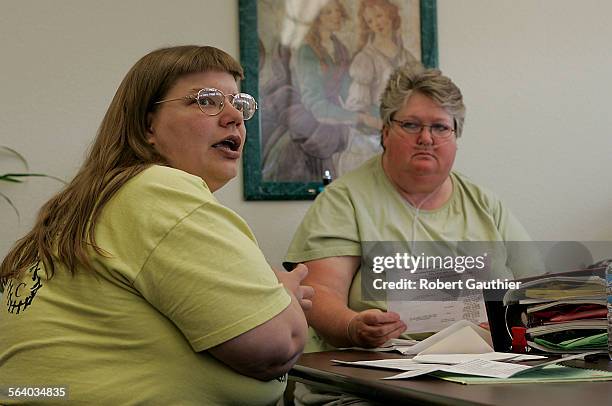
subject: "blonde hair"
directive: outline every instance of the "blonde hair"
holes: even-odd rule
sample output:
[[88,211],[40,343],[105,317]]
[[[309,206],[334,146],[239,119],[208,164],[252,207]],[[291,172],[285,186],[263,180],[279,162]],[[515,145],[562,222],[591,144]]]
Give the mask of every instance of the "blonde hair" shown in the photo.
[[120,85],[101,123],[95,140],[79,172],[65,188],[43,205],[32,229],[27,235],[16,242],[0,266],[0,281],[3,285],[10,277],[16,277],[39,259],[43,261],[50,278],[55,273],[54,260],[64,263],[73,275],[78,265],[92,269],[87,250],[92,249],[104,256],[104,251],[96,245],[95,236],[96,222],[104,206],[126,182],[152,164],[165,164],[164,160],[147,141],[147,115],[156,109],[155,101],[162,99],[179,78],[190,73],[210,71],[230,72],[236,80],[243,79],[243,70],[239,63],[224,51],[208,46],[178,46],[155,50],[141,58],[129,71]]
[[381,97],[380,114],[384,126],[390,126],[395,113],[400,110],[408,98],[415,92],[426,96],[437,103],[453,117],[457,137],[461,136],[466,113],[466,109],[460,89],[446,76],[436,69],[423,69],[410,66],[404,66],[396,69],[390,76],[386,87]]

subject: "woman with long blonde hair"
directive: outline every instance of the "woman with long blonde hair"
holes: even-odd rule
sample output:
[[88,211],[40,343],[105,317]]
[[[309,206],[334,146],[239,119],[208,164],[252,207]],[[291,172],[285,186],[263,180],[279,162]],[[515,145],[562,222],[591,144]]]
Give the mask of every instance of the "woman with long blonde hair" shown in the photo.
[[236,213],[220,204],[212,194],[235,176],[246,136],[244,122],[254,115],[258,105],[252,96],[238,91],[238,81],[243,75],[241,66],[230,55],[214,47],[184,46],[158,49],[142,57],[127,74],[109,106],[89,155],[75,178],[42,208],[32,230],[12,248],[0,266],[0,276],[4,290],[0,312],[0,375],[5,383],[25,388],[43,383],[58,390],[55,395],[82,403],[103,404],[273,404],[285,390],[285,375],[303,350],[307,327],[301,307],[308,308],[312,290],[299,284],[308,271],[302,265],[296,273],[274,273],[263,256],[248,225]]

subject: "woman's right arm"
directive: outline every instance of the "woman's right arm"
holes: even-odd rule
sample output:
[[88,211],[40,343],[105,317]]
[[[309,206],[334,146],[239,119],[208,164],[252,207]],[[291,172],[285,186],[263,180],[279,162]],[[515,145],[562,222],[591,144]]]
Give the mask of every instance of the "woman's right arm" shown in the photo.
[[405,331],[406,327],[396,312],[383,312],[377,309],[372,309],[359,312],[355,312],[348,307],[348,299],[350,287],[354,276],[360,265],[360,256],[341,256],[331,257],[305,262],[309,270],[308,276],[304,279],[304,283],[313,287],[316,293],[312,300],[312,308],[305,313],[309,323],[328,342],[337,347],[377,347],[392,338],[397,338]]
[[308,328],[302,307],[310,307],[303,304],[308,303],[313,293],[311,288],[301,286],[301,282],[308,273],[307,267],[302,266],[292,272],[288,273],[279,279],[291,296],[291,304],[276,316],[262,324],[236,337],[214,347],[208,349],[211,355],[241,374],[265,381],[273,379],[283,375],[291,369],[303,351],[306,341]]

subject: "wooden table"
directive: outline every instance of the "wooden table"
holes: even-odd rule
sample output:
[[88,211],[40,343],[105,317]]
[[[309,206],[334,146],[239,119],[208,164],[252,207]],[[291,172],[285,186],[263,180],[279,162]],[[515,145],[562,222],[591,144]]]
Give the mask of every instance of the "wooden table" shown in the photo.
[[[359,351],[334,351],[304,354],[289,373],[289,379],[321,388],[353,394],[364,398],[395,405],[404,403],[428,405],[475,405],[516,406],[538,405],[569,406],[595,406],[612,405],[612,381],[604,382],[552,383],[463,385],[426,376],[403,380],[381,380],[381,378],[396,374],[400,371],[333,365],[331,359],[350,361],[402,357],[398,354],[378,353]],[[612,371],[612,363],[605,358],[599,358],[593,361],[570,361],[565,364],[584,368],[608,370]]]

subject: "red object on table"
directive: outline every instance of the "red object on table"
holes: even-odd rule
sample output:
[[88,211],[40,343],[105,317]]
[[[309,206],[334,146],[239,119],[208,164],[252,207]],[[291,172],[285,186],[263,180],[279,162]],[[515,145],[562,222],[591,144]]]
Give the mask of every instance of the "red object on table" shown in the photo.
[[526,329],[525,327],[512,327],[511,330],[512,334],[512,338],[511,351],[515,353],[525,353],[527,348]]

